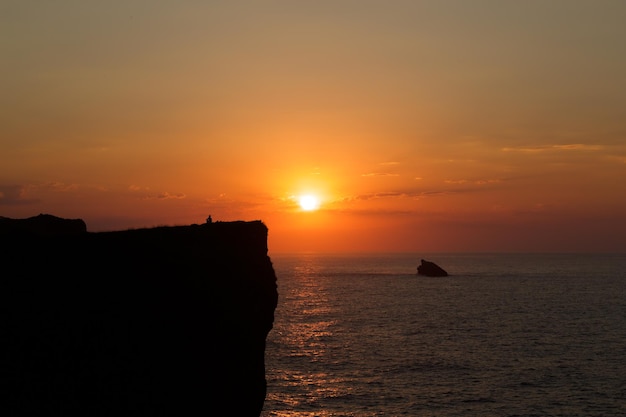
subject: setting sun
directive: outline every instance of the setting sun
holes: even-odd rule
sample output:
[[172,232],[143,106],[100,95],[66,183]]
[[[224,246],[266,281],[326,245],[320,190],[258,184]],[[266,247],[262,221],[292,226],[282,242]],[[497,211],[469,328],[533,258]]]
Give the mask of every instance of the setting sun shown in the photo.
[[319,200],[316,196],[308,194],[309,195],[304,195],[300,196],[298,201],[301,208],[306,211],[311,211],[315,210],[319,208]]

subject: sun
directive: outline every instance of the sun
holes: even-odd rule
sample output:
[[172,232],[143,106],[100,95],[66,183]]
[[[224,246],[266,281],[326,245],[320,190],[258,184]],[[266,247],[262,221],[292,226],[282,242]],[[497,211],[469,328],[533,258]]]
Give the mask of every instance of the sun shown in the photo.
[[319,200],[316,196],[309,194],[305,194],[307,195],[302,195],[298,198],[298,202],[302,210],[307,211],[312,211],[318,209],[320,204]]

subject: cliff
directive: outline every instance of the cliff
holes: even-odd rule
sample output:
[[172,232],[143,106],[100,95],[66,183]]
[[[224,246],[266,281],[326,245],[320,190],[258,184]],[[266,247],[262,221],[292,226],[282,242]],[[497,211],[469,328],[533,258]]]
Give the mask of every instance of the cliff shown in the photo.
[[0,233],[2,274],[0,286],[2,347],[0,385],[8,402],[2,405],[4,415],[123,416],[186,416],[203,415],[260,416],[266,393],[264,355],[266,338],[272,327],[277,300],[276,278],[267,250],[267,227],[261,222],[220,222],[198,225],[163,227],[111,232],[88,233],[83,221],[39,216],[21,220],[0,218]]

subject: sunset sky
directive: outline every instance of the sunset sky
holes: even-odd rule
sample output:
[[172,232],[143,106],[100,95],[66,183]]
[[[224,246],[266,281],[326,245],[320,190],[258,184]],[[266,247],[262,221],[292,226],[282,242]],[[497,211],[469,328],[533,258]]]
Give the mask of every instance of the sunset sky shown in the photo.
[[[178,0],[40,1],[8,0],[0,2],[0,217],[24,218],[44,213],[85,220],[89,231],[203,223],[209,214],[216,220],[261,220],[269,227],[269,252],[314,251],[561,251],[626,251],[626,1],[539,0],[314,0],[220,1]],[[297,202],[304,193],[318,197],[319,208],[305,212]]]

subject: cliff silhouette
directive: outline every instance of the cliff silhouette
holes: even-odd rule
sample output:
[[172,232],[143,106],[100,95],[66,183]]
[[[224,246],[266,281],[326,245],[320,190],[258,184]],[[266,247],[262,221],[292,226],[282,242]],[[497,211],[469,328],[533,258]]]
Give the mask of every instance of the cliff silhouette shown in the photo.
[[3,415],[124,416],[188,416],[203,415],[260,416],[266,392],[264,356],[266,338],[272,327],[277,300],[276,276],[267,251],[267,227],[260,221],[213,222],[209,224],[159,227],[111,232],[87,232],[84,221],[42,215],[27,219],[0,218],[2,276],[0,280],[2,349],[0,385],[4,396]]

